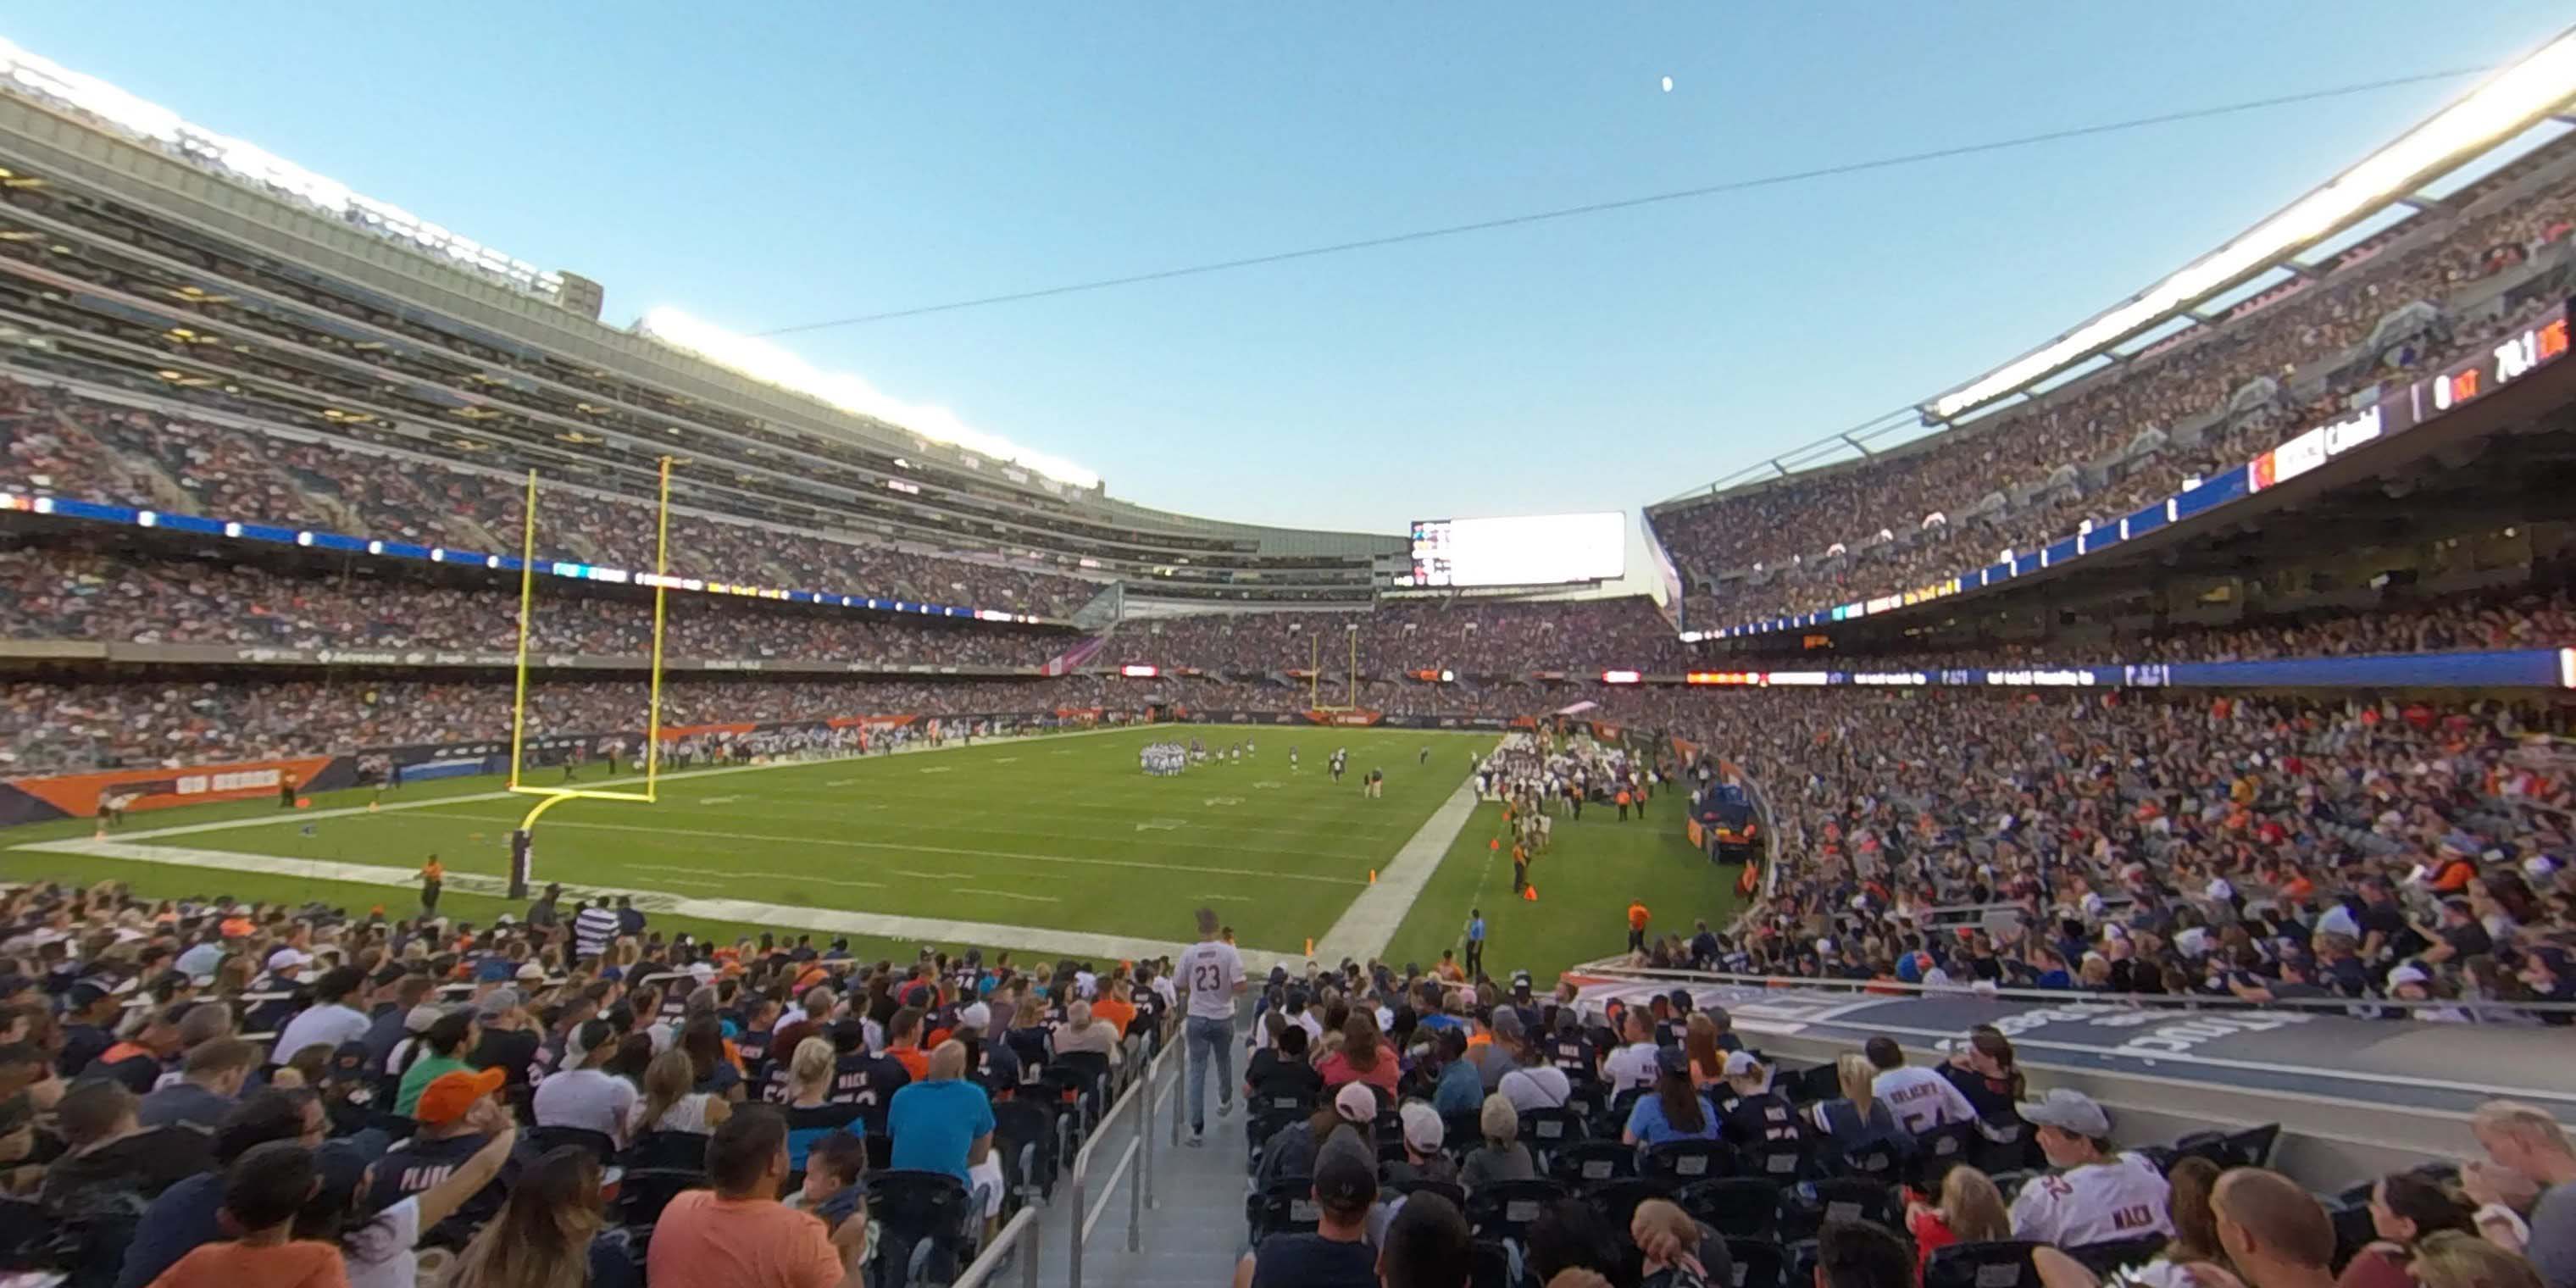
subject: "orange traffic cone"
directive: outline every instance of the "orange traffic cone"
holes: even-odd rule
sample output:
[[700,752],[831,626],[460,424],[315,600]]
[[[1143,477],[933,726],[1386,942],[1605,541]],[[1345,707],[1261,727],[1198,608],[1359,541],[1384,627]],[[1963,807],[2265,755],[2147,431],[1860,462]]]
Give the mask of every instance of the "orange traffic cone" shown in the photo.
[[1310,937],[1305,939],[1305,955],[1311,958],[1314,952],[1314,940]]
[[1523,897],[1526,901],[1533,902],[1539,901],[1535,885],[1524,885]]
[[1368,883],[1374,885],[1377,881],[1377,870],[1373,868],[1368,871]]
[[1500,846],[1499,841],[1499,837],[1489,838],[1489,851],[1499,851]]

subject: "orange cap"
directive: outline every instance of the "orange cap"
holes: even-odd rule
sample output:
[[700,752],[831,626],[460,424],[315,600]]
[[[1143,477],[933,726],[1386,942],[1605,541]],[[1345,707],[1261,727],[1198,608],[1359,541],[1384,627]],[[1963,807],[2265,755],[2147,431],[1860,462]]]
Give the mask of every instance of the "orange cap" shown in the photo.
[[497,1068],[475,1072],[449,1072],[431,1081],[424,1089],[416,1104],[414,1118],[423,1125],[442,1125],[463,1118],[476,1104],[499,1090],[506,1081],[506,1072]]

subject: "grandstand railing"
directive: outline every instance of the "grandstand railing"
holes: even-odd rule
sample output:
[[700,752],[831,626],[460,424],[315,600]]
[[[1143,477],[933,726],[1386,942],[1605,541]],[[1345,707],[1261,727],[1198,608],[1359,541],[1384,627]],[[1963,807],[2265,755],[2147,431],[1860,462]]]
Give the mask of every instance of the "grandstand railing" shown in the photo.
[[2063,1007],[2078,1005],[2113,1010],[2241,1010],[2254,1008],[2345,1013],[2452,1009],[2467,1012],[2576,1013],[2576,1002],[2457,999],[2334,998],[2282,999],[2255,1004],[2238,998],[2188,994],[2139,994],[2060,989],[2005,988],[1980,984],[1926,984],[1874,979],[1861,980],[1639,966],[1624,955],[1576,965],[1568,974],[1737,986],[1786,991],[1846,993],[1890,999],[1909,996],[1935,996],[2037,1002]]

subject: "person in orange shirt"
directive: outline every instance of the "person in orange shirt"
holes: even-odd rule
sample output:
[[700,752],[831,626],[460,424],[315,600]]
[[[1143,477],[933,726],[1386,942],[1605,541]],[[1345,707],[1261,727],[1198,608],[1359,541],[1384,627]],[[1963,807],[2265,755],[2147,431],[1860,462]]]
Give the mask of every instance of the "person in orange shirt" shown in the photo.
[[1628,950],[1632,952],[1644,952],[1646,944],[1646,931],[1650,918],[1649,909],[1640,901],[1633,900],[1627,909],[1628,937]]
[[221,1212],[241,1232],[237,1240],[202,1243],[151,1281],[151,1288],[233,1288],[237,1285],[258,1285],[262,1288],[349,1288],[344,1257],[336,1243],[291,1240],[294,1218],[319,1189],[320,1177],[311,1151],[297,1141],[283,1140],[256,1145],[236,1159],[225,1175]]
[[418,874],[421,880],[420,902],[424,915],[434,915],[442,893],[445,871],[437,856],[432,853]]
[[1095,1018],[1109,1022],[1119,1037],[1124,1039],[1138,1012],[1131,999],[1134,987],[1127,964],[1120,962],[1098,986],[1098,997],[1092,1002],[1092,1012]]
[[904,1067],[912,1081],[918,1082],[927,1079],[928,1057],[921,1044],[924,1014],[919,1008],[903,1007],[892,1016],[887,1025],[887,1043],[886,1056],[895,1060]]
[[1618,817],[1620,821],[1626,821],[1629,816],[1629,811],[1632,801],[1631,793],[1623,786],[1615,796],[1615,803],[1618,809]]
[[686,1191],[670,1202],[655,1225],[646,1265],[648,1282],[708,1288],[857,1288],[864,1280],[867,1220],[862,1212],[844,1219],[835,1231],[816,1215],[785,1207],[776,1197],[789,1173],[786,1120],[775,1108],[747,1105],[715,1130],[707,1150],[707,1171],[714,1188]]

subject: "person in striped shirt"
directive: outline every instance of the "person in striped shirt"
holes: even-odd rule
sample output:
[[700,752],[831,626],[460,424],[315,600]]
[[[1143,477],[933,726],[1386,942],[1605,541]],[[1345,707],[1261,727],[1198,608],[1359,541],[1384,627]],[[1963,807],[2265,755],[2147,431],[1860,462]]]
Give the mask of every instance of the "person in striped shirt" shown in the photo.
[[603,955],[619,931],[619,917],[604,898],[585,900],[572,924],[577,954],[585,958]]

